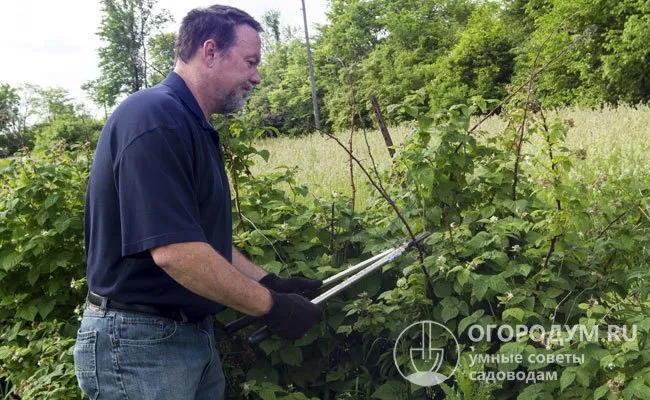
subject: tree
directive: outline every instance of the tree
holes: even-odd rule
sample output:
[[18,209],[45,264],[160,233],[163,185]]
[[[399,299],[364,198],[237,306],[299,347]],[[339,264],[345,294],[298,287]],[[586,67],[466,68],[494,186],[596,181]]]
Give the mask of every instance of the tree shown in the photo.
[[248,102],[248,109],[253,112],[248,116],[254,120],[257,125],[277,127],[281,132],[293,135],[307,133],[313,124],[313,118],[310,86],[308,77],[307,54],[302,41],[295,39],[288,43],[278,43],[269,54],[265,56],[263,63],[260,67],[261,83],[251,96]]
[[350,120],[350,76],[357,99],[358,124],[370,125],[374,119],[368,99],[374,94],[383,106],[399,102],[412,91],[421,88],[434,78],[432,65],[442,55],[446,54],[457,40],[457,34],[464,28],[475,5],[469,0],[339,0],[333,2],[328,16],[332,23],[322,29],[315,51],[320,62],[320,70],[325,76],[319,76],[319,80],[325,88],[324,102],[328,121],[336,129],[345,129]]
[[623,102],[632,103],[644,103],[650,101],[650,88],[648,68],[650,57],[647,41],[650,37],[648,1],[642,0],[619,1],[615,0],[589,1],[585,0],[534,0],[524,8],[533,20],[536,28],[525,43],[525,51],[518,57],[516,69],[517,81],[523,81],[529,75],[531,65],[537,59],[537,67],[558,58],[535,82],[535,95],[548,105],[574,105],[578,104],[594,106],[606,103],[615,104]]
[[20,97],[16,89],[7,84],[0,84],[0,157],[3,157],[16,151],[24,141],[15,134],[15,128],[19,119],[19,113]]
[[431,84],[427,86],[433,108],[449,107],[454,104],[465,103],[473,96],[478,96],[488,99],[502,99],[506,94],[505,87],[510,81],[514,68],[514,57],[513,49],[515,45],[511,37],[511,30],[505,25],[499,6],[494,3],[485,3],[477,8],[472,15],[465,30],[460,33],[458,42],[449,54],[442,57],[435,64],[435,77]]
[[28,127],[33,121],[38,119],[42,112],[39,108],[42,102],[38,94],[43,90],[39,87],[31,84],[27,84],[14,88],[4,84],[0,90],[0,104],[2,116],[2,124],[0,124],[0,157],[5,157],[12,154],[21,148],[26,147],[31,148],[33,145],[33,134]]
[[103,16],[98,35],[105,44],[99,51],[101,78],[85,86],[92,91],[91,96],[100,100],[110,107],[114,105],[119,96],[132,93],[149,86],[148,77],[148,71],[147,42],[149,37],[159,31],[164,24],[173,20],[171,15],[167,10],[156,11],[156,0],[101,0]]
[[[612,101],[621,101],[634,104],[650,101],[650,71],[648,71],[650,64],[650,21],[650,6],[646,1],[645,12],[641,1],[632,4],[632,8],[637,11],[627,19],[621,29],[608,32],[607,42],[603,45],[608,53],[602,57],[603,65],[603,80]],[[620,3],[616,5],[620,10],[626,6]]]
[[268,10],[262,15],[261,20],[262,26],[264,27],[264,31],[262,34],[262,53],[265,54],[269,53],[274,47],[281,42],[281,33],[280,12],[276,10]]
[[68,92],[61,88],[45,88],[31,84],[26,84],[16,88],[5,84],[0,86],[0,157],[10,156],[18,150],[24,147],[38,150],[49,151],[56,142],[63,140],[70,146],[76,143],[89,142],[94,145],[103,125],[99,121],[95,120],[83,106],[73,104]]
[[15,122],[13,122],[17,117],[20,98],[15,88],[12,87],[8,84],[0,84],[0,132],[4,132]]
[[148,44],[150,59],[150,67],[148,81],[152,86],[162,81],[173,68],[174,66],[175,55],[174,48],[175,50],[176,33],[160,33],[148,39]]

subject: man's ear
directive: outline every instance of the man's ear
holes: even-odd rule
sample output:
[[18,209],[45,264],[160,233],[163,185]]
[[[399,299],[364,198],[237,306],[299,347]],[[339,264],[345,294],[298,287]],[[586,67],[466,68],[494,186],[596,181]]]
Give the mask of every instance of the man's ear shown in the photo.
[[216,43],[213,39],[209,39],[204,42],[204,43],[201,50],[202,56],[203,59],[207,61],[213,61],[218,55],[218,50],[216,44]]

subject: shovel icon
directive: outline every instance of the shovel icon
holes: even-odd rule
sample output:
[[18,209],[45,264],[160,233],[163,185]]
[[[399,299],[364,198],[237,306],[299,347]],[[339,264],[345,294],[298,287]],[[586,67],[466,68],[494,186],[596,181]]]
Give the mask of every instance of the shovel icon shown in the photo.
[[[422,323],[422,334],[421,339],[422,347],[418,348],[410,347],[410,358],[411,364],[417,373],[437,373],[442,365],[444,358],[444,348],[433,348],[431,344],[432,331],[431,333],[432,323]],[[428,335],[426,330],[428,327]]]

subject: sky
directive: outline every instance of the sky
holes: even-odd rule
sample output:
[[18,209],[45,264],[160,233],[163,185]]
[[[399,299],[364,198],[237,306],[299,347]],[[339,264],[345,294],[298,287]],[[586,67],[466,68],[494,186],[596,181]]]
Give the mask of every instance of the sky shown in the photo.
[[[0,53],[3,57],[0,67],[0,83],[8,83],[13,86],[25,83],[31,83],[44,87],[60,87],[68,90],[74,100],[90,103],[80,86],[84,83],[99,76],[97,50],[101,43],[96,35],[101,19],[101,11],[99,0],[16,0],[3,2],[0,18]],[[249,13],[258,20],[265,11],[272,9],[279,10],[282,24],[302,27],[303,23],[301,0],[216,0],[217,3],[235,6]],[[192,0],[158,0],[158,7],[166,9],[172,13],[175,22],[167,26],[166,31],[177,31],[182,18],[191,9],[216,3]],[[305,0],[310,37],[315,33],[315,25],[327,23],[326,14],[327,0]]]

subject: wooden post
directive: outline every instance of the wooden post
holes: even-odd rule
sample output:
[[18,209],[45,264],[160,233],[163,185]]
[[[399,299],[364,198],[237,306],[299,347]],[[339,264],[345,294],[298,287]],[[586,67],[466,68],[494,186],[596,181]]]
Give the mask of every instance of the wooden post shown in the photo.
[[395,151],[393,147],[393,143],[388,130],[385,124],[379,105],[375,96],[371,94],[370,98],[378,123],[380,129],[384,138],[390,157],[393,158]]

